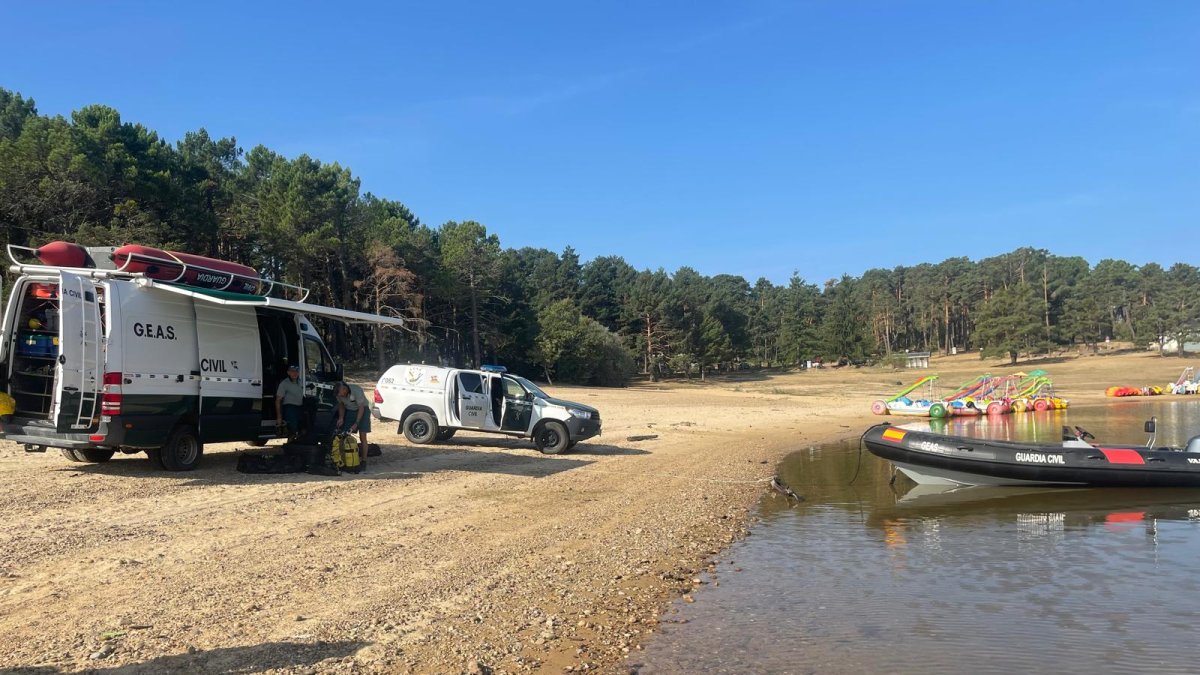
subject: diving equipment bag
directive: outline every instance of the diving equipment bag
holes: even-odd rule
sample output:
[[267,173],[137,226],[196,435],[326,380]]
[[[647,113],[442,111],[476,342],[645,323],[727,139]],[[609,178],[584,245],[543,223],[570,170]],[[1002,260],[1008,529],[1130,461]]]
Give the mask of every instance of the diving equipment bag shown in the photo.
[[357,472],[361,470],[361,461],[357,439],[351,433],[340,433],[335,436],[331,445],[331,456],[334,464],[338,469],[350,472]]

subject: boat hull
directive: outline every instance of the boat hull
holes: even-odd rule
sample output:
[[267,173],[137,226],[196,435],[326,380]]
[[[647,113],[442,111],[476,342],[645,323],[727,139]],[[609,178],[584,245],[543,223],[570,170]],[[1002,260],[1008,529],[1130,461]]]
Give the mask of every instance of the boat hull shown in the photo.
[[36,254],[43,265],[80,268],[90,268],[95,267],[94,262],[84,247],[70,242],[60,241],[53,241],[37,249]]
[[184,253],[169,251],[138,245],[125,245],[114,250],[111,255],[113,263],[123,270],[143,274],[153,279],[245,294],[258,294],[260,287],[260,277],[253,268],[237,263]]
[[900,416],[923,417],[930,417],[929,407],[920,408],[906,407],[888,407],[888,414]]
[[1200,453],[1188,453],[1177,449],[1111,445],[1060,445],[1019,443],[953,436],[901,429],[884,424],[870,428],[864,436],[866,447],[875,455],[894,463],[899,469],[919,484],[964,485],[1041,485],[1139,487],[1200,487]]

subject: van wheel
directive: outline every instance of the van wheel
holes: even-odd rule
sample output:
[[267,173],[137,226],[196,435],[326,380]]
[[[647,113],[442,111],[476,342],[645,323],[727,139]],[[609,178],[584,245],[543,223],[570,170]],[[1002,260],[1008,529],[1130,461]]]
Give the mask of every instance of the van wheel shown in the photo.
[[178,425],[170,433],[165,444],[159,451],[159,459],[164,469],[171,471],[186,471],[194,469],[198,464],[203,451],[203,447],[194,428],[184,425]]
[[560,421],[547,421],[536,434],[534,439],[537,449],[544,454],[554,455],[565,451],[568,447],[570,442],[568,430]]
[[64,457],[70,461],[75,462],[82,462],[86,461],[82,456],[78,455],[76,451],[72,449],[62,448],[64,449],[60,449],[61,453]]
[[457,430],[452,428],[443,428],[438,431],[437,436],[437,441],[446,441],[452,438],[455,434]]
[[265,439],[254,439],[256,440],[247,441],[247,445],[254,447],[262,447],[266,446],[268,441]]
[[426,412],[415,412],[408,416],[403,423],[403,431],[406,439],[415,444],[426,444],[434,441],[440,433],[438,426],[433,416]]
[[101,463],[109,461],[114,455],[115,450],[95,449],[82,449],[74,451],[81,457],[83,461],[94,463]]

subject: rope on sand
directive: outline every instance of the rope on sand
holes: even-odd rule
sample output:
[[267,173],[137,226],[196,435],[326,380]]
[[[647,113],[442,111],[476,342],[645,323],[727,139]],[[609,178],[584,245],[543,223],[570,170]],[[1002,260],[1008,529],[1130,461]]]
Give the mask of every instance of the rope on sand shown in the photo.
[[[611,471],[592,468],[590,472],[604,473],[608,474],[621,475],[651,476],[725,484],[758,485],[771,482],[775,477],[773,476],[751,480],[724,479],[709,477],[673,474],[660,472],[645,472]],[[421,472],[423,471],[370,471],[360,476],[364,478],[377,478],[391,476],[404,476],[443,475],[453,471],[470,472],[466,470],[452,470],[448,470]]]
[[612,474],[662,477],[725,484],[735,484],[754,485],[768,483],[773,480],[776,476],[770,476],[758,479],[749,480],[745,479],[729,479],[689,475],[683,475],[661,472],[646,472],[614,471],[595,468],[589,468],[589,472]]

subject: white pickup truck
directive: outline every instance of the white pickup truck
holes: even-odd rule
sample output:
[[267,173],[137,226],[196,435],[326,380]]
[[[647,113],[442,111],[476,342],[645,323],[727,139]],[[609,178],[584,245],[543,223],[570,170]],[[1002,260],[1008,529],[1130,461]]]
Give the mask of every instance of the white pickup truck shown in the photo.
[[546,454],[557,454],[568,450],[578,442],[602,433],[599,411],[589,406],[551,397],[527,379],[506,373],[502,366],[485,366],[480,370],[453,369],[422,365],[401,364],[390,367],[376,385],[372,414],[380,419],[399,421],[399,429],[411,443],[421,444],[447,440],[459,429],[489,432],[532,439],[539,450]]

